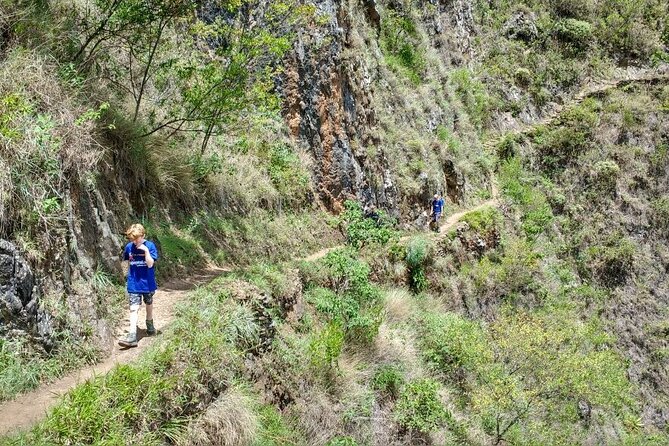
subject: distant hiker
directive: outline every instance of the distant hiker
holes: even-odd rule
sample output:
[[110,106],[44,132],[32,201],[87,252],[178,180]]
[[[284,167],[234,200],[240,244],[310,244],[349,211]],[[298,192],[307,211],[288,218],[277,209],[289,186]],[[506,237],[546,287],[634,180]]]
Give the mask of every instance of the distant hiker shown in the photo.
[[439,230],[439,220],[443,212],[444,202],[443,198],[441,198],[439,194],[435,194],[430,204],[431,208],[430,217],[431,215],[430,228],[438,233]]
[[155,335],[156,331],[153,320],[153,297],[157,288],[154,268],[155,262],[158,258],[158,252],[155,244],[145,239],[145,228],[140,224],[133,224],[126,232],[126,236],[129,241],[124,249],[123,260],[130,262],[127,277],[127,288],[130,312],[130,323],[128,333],[124,338],[119,339],[118,344],[125,347],[136,347],[138,342],[137,333],[138,312],[143,300],[146,305],[146,334],[150,336]]

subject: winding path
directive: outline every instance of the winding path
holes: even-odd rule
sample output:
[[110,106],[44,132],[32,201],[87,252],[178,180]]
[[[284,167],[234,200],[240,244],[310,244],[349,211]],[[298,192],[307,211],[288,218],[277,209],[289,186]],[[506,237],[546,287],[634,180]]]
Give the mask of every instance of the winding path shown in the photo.
[[[67,391],[93,377],[106,374],[116,365],[129,363],[137,358],[145,348],[161,336],[141,340],[139,348],[121,350],[114,348],[111,355],[101,363],[78,370],[54,382],[45,384],[32,391],[0,405],[0,437],[29,428],[43,419],[49,411]],[[585,99],[611,89],[635,82],[652,82],[669,80],[669,71],[630,69],[617,71],[613,79],[589,83],[569,101],[557,107],[540,120],[494,136],[485,143],[483,147],[494,148],[504,138],[510,135],[520,135],[529,133],[537,127],[549,124],[559,116],[561,112],[581,102]],[[189,277],[169,282],[156,293],[155,317],[159,330],[167,326],[173,320],[175,305],[185,297],[189,291],[212,280],[227,270],[210,268]],[[485,202],[451,215],[440,224],[441,235],[435,233],[434,237],[439,238],[458,223],[461,218],[468,213],[499,204],[498,191],[493,177],[491,184],[491,198]],[[323,257],[340,246],[320,250],[305,258],[306,261],[313,261]],[[403,241],[411,236],[404,236]]]
[[[186,278],[170,281],[160,287],[155,296],[154,317],[158,330],[158,336],[141,338],[145,332],[141,328],[137,331],[140,338],[139,348],[119,349],[114,340],[114,346],[109,357],[97,364],[76,370],[53,382],[45,384],[12,400],[0,405],[0,437],[26,429],[41,421],[62,396],[75,386],[91,378],[105,374],[118,364],[126,364],[136,359],[147,347],[160,338],[161,331],[174,319],[175,306],[180,301],[193,289],[208,282],[227,271],[221,268],[208,268]],[[144,318],[144,305],[140,311],[140,327]],[[127,326],[128,322],[127,317],[123,322],[122,328]]]

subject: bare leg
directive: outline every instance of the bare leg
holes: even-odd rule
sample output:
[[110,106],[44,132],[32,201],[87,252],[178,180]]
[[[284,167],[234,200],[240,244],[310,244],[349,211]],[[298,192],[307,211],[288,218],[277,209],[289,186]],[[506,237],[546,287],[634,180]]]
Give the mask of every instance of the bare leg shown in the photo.
[[153,320],[153,304],[147,304],[146,307],[146,319],[149,320]]
[[134,334],[136,334],[137,330],[138,313],[139,309],[139,305],[131,305],[130,308],[130,315],[129,319],[130,323],[129,329],[129,333]]

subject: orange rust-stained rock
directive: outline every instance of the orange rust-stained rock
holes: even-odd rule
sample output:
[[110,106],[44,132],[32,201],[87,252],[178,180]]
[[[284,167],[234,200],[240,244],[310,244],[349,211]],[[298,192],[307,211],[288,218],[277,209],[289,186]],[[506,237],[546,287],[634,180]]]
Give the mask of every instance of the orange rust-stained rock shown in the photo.
[[297,138],[299,136],[299,132],[301,120],[301,109],[300,104],[301,100],[299,90],[299,76],[296,65],[293,60],[286,64],[285,77],[286,82],[285,91],[286,120],[290,133],[293,138]]

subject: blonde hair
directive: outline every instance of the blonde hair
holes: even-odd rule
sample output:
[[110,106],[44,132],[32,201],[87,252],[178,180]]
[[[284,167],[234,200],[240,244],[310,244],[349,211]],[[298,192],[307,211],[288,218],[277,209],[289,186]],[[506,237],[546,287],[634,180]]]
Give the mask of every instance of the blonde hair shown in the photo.
[[145,229],[143,225],[139,224],[132,224],[126,231],[126,236],[129,240],[133,241],[145,235]]

